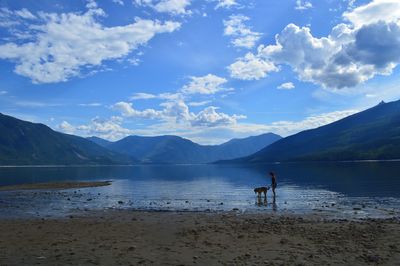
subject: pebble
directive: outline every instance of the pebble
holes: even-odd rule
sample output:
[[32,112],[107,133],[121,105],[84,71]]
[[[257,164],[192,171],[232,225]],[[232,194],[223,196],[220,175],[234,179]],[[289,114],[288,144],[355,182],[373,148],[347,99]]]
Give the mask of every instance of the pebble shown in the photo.
[[371,255],[367,256],[368,261],[371,262],[377,263],[381,260],[380,259],[379,255]]
[[287,239],[283,238],[280,240],[280,244],[287,244],[289,241]]

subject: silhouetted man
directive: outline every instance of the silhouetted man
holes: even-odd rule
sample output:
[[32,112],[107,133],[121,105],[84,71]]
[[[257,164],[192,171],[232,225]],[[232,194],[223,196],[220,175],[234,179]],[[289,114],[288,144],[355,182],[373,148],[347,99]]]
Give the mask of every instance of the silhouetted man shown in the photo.
[[269,173],[271,177],[271,184],[274,200],[275,202],[275,196],[276,196],[275,192],[275,188],[277,187],[276,177],[274,173],[272,172]]

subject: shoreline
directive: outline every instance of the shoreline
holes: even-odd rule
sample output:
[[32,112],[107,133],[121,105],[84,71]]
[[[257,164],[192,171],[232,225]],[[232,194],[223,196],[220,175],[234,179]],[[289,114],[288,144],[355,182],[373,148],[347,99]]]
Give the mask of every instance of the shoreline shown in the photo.
[[33,190],[54,190],[75,189],[97,187],[108,186],[112,184],[112,182],[110,181],[93,181],[91,182],[56,182],[36,183],[22,184],[16,185],[12,185],[0,186],[0,191],[12,191]]
[[400,221],[396,219],[370,219],[362,221],[336,220],[330,221],[296,215],[285,216],[269,214],[253,214],[230,212],[219,213],[113,210],[92,211],[87,214],[54,219],[35,218],[29,219],[0,219],[0,249],[4,252],[0,257],[0,265],[30,265],[38,263],[42,265],[62,265],[66,264],[87,265],[231,265],[319,265],[323,264],[344,265],[394,265],[400,261]]

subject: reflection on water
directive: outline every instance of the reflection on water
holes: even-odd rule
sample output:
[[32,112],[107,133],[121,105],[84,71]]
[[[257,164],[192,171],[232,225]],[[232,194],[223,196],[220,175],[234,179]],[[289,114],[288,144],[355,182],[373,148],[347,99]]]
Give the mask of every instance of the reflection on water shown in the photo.
[[[112,180],[113,184],[108,187],[90,188],[77,190],[47,191],[26,191],[0,192],[0,206],[3,215],[19,215],[23,213],[30,215],[64,215],[75,210],[114,208],[126,208],[160,210],[216,211],[223,210],[252,211],[267,211],[281,213],[289,212],[300,213],[315,212],[332,213],[336,216],[368,217],[383,216],[397,216],[400,203],[400,162],[380,162],[378,163],[359,163],[279,164],[244,166],[230,165],[149,165],[125,167],[86,167],[0,168],[0,185],[58,181]],[[272,192],[268,191],[266,198],[255,195],[253,188],[270,185],[269,171],[277,172],[277,198],[273,199]]]

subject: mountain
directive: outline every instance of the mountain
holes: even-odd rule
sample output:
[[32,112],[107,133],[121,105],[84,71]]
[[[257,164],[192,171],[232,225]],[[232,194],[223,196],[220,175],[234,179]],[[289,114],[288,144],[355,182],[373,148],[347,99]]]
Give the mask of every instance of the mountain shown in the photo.
[[106,147],[112,144],[113,142],[107,140],[94,136],[90,137],[85,138],[95,143],[100,146],[105,147]]
[[280,136],[270,133],[258,136],[241,139],[234,139],[226,143],[219,145],[200,145],[189,140],[176,136],[160,136],[152,137],[130,136],[106,146],[108,148],[119,153],[126,154],[137,158],[146,163],[206,163],[218,160],[237,158],[251,154],[281,138]]
[[241,157],[249,155],[254,153],[282,138],[281,136],[271,133],[266,133],[256,136],[252,136],[245,138],[237,139],[233,139],[225,143],[218,145],[214,146],[215,154],[220,158],[232,159]]
[[41,164],[52,165],[91,164],[125,164],[134,162],[135,160],[126,155],[122,155],[104,148],[84,138],[57,132],[44,125],[23,121],[0,113],[0,165],[25,165]]
[[252,155],[231,161],[224,161],[231,163],[237,162],[242,163],[256,163],[282,161],[332,161],[355,160],[379,160],[400,159],[400,101],[386,103],[383,102],[374,107],[321,127],[311,130],[307,130],[280,140]]
[[146,163],[193,163],[199,161],[203,161],[206,159],[205,154],[202,154],[200,145],[183,138],[175,136],[161,136],[153,137],[129,136],[121,140],[115,142],[108,146],[109,149],[124,154],[133,156]]

